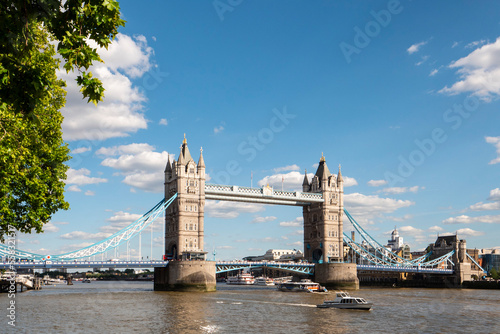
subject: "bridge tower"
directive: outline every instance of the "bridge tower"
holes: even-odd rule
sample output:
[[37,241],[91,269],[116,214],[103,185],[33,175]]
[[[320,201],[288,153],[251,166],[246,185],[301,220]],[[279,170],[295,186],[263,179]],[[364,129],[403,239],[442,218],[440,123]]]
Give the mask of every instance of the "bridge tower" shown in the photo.
[[205,181],[205,166],[202,151],[200,148],[200,157],[197,164],[192,158],[189,151],[186,138],[184,138],[178,159],[171,164],[169,158],[165,170],[165,198],[168,199],[176,193],[178,194],[177,198],[169,207],[166,211],[165,218],[165,253],[168,259],[181,259],[185,260],[194,259],[204,259],[206,252],[203,252],[204,232]]
[[314,203],[308,206],[303,206],[305,259],[312,263],[335,262],[342,262],[343,258],[343,181],[340,168],[337,176],[331,174],[326,163],[324,155],[320,160],[318,168],[310,183],[307,177],[307,171],[304,177],[303,186],[303,192],[307,192],[322,193],[324,203]]
[[344,263],[343,228],[344,193],[343,189],[344,183],[340,166],[337,176],[330,173],[324,157],[322,154],[316,173],[309,183],[306,171],[303,182],[303,192],[321,193],[324,201],[303,207],[304,230],[304,258],[310,262],[315,263],[315,280],[328,287],[358,289],[359,285],[356,264]]
[[201,148],[198,163],[194,161],[190,154],[185,135],[177,161],[172,162],[168,159],[165,171],[165,198],[167,199],[177,193],[177,198],[167,209],[165,213],[165,258],[170,261],[166,267],[155,268],[154,283],[154,290],[197,291],[215,291],[216,287],[215,270],[215,262],[205,261],[206,252],[203,251],[204,237],[205,175],[205,165]]

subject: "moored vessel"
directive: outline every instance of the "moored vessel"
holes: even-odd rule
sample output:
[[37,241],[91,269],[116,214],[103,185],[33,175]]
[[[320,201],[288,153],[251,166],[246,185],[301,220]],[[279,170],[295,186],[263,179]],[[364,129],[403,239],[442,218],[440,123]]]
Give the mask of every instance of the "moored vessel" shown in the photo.
[[254,284],[256,285],[265,286],[270,286],[274,285],[274,282],[272,278],[266,277],[256,277],[255,280]]
[[323,287],[318,283],[314,282],[309,279],[303,279],[298,282],[288,281],[284,282],[276,283],[277,289],[281,291],[300,292],[327,292],[327,289]]
[[255,280],[253,276],[251,274],[247,273],[242,273],[235,276],[231,276],[227,278],[226,283],[226,284],[231,285],[250,285],[254,284]]

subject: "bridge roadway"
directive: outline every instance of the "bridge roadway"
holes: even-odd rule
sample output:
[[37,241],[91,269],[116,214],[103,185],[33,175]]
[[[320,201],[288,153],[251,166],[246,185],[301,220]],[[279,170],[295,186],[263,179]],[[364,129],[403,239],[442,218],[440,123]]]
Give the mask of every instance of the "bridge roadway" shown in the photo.
[[210,184],[205,184],[205,199],[214,200],[239,201],[266,204],[271,204],[297,206],[304,206],[309,205],[312,203],[321,203],[324,201],[321,193],[315,193],[284,191],[275,190],[271,187],[254,188],[234,186]]
[[[72,269],[95,268],[146,268],[163,267],[167,265],[169,261],[23,261],[19,262],[0,262],[0,269],[9,269],[13,267],[17,269],[23,268],[28,269]],[[259,261],[260,262],[240,261],[216,261],[216,273],[219,273],[255,267],[267,267],[311,275],[314,275],[314,264],[301,262],[297,263],[289,262]],[[400,272],[438,274],[448,275],[453,274],[453,270],[449,269],[397,266],[367,265],[357,265],[357,271]]]

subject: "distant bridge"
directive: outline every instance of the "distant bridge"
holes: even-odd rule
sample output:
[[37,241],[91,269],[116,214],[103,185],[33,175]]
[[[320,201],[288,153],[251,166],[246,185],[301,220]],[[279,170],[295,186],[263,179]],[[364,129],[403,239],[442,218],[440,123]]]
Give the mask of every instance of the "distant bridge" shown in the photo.
[[[5,262],[0,262],[0,269],[8,269],[13,267],[17,269],[65,269],[122,268],[145,268],[164,267],[168,265],[169,261],[22,261],[13,263]],[[216,273],[221,273],[246,269],[257,268],[263,268],[263,267],[291,272],[310,275],[314,275],[315,264],[301,262],[297,263],[289,262],[263,261],[216,261]],[[443,274],[448,275],[453,274],[453,270],[449,269],[396,266],[372,265],[357,265],[357,271],[364,271],[392,272],[409,273]]]

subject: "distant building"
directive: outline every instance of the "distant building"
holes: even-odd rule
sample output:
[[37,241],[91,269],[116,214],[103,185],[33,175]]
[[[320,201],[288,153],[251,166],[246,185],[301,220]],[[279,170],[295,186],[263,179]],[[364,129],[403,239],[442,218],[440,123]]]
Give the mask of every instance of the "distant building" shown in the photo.
[[295,249],[291,250],[269,249],[264,255],[256,256],[250,256],[243,258],[243,260],[250,261],[298,261],[304,259],[304,254],[299,250]]
[[500,250],[495,249],[490,251],[486,250],[487,251],[483,250],[483,254],[479,255],[482,262],[483,269],[487,271],[487,272],[491,272],[489,271],[494,268],[499,271],[500,267]]
[[399,236],[399,234],[396,228],[391,232],[391,239],[389,240],[388,241],[387,247],[393,252],[399,251],[403,246],[403,238]]

